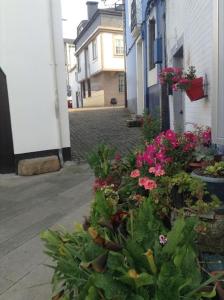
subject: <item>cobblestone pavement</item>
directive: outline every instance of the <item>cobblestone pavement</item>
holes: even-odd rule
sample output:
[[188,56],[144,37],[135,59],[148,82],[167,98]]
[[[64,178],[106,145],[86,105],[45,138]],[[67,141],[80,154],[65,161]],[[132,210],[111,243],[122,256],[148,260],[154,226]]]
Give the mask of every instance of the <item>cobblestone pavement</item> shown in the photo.
[[142,141],[141,128],[128,128],[125,121],[131,116],[126,108],[106,108],[102,109],[82,109],[70,111],[70,121],[71,143],[73,160],[80,161],[85,160],[87,154],[99,144],[101,143],[105,143],[116,148],[119,153],[123,155],[127,153]]

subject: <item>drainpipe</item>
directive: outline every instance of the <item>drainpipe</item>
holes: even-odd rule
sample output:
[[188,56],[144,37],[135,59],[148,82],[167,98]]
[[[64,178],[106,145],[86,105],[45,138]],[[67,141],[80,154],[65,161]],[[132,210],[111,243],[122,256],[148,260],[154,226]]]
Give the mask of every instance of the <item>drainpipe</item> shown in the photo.
[[123,30],[124,40],[123,38],[124,42],[124,70],[125,68],[124,77],[125,93],[125,105],[126,109],[128,107],[127,94],[127,78],[126,73],[127,75],[126,57],[127,50],[126,37],[126,19],[125,4],[125,0],[122,0],[122,5],[123,9],[122,13],[123,21]]
[[51,38],[52,57],[53,61],[53,74],[54,78],[55,96],[55,109],[57,121],[58,132],[59,144],[58,155],[60,162],[61,167],[63,167],[64,163],[63,154],[62,147],[63,149],[63,141],[61,128],[62,128],[61,120],[60,115],[60,104],[58,86],[57,66],[56,54],[55,49],[55,40],[54,21],[53,23],[54,18],[52,0],[48,0],[49,6],[49,23]]

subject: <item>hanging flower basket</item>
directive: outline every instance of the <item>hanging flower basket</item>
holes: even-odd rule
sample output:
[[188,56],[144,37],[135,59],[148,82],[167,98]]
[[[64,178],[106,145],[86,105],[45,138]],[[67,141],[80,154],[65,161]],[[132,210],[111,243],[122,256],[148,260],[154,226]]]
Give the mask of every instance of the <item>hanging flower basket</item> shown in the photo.
[[186,88],[186,93],[190,100],[192,101],[196,101],[205,97],[203,86],[203,77],[199,77],[192,80],[191,81],[190,87],[187,90]]

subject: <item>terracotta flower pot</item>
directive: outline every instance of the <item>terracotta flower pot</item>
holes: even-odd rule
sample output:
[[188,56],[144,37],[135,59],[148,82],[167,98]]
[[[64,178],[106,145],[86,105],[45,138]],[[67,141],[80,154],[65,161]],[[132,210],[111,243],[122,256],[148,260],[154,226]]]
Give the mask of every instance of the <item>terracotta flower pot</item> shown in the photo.
[[193,79],[190,86],[186,91],[187,96],[188,96],[191,101],[196,101],[205,97],[204,93],[203,84],[203,77],[198,77],[200,78]]

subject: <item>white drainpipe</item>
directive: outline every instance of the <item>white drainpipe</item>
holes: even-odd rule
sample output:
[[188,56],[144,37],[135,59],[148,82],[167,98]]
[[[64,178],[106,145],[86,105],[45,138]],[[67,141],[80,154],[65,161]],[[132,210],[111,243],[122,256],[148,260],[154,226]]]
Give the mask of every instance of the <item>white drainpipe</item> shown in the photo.
[[54,21],[53,23],[54,18],[52,0],[48,0],[49,6],[49,23],[51,38],[51,46],[52,50],[53,66],[54,81],[55,91],[55,109],[57,120],[58,129],[59,141],[59,148],[58,153],[61,166],[62,168],[64,164],[63,154],[62,147],[63,149],[63,145],[62,130],[61,129],[62,127],[60,115],[60,108],[58,86],[57,66],[57,63],[55,49],[55,40]]

